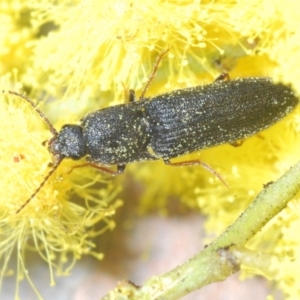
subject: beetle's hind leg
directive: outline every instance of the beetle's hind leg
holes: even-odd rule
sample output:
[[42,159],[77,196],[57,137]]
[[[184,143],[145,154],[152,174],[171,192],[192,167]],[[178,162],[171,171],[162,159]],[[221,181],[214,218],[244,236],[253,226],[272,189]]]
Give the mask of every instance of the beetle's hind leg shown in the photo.
[[166,165],[175,166],[195,166],[200,165],[214,175],[227,187],[228,187],[228,185],[224,179],[223,179],[219,173],[218,173],[211,167],[207,164],[200,160],[193,160],[181,162],[177,162],[173,163],[169,160],[164,160],[164,161]]

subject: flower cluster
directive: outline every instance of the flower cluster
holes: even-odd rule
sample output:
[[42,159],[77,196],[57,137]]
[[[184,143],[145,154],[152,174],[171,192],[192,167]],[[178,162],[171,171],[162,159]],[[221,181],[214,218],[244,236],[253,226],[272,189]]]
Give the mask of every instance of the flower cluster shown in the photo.
[[[169,48],[148,91],[147,96],[178,88],[211,82],[220,72],[230,72],[231,77],[256,76],[271,76],[276,80],[292,85],[296,92],[300,92],[298,59],[300,34],[298,29],[300,20],[297,1],[243,0],[237,2],[188,0],[184,1],[109,0],[105,1],[65,0],[56,1],[24,0],[2,0],[0,6],[0,91],[14,90],[28,93],[35,101],[42,100],[41,108],[57,127],[80,119],[83,114],[93,109],[123,102],[130,88],[134,88],[138,95],[144,86],[156,58],[163,50]],[[112,217],[122,201],[117,198],[121,187],[91,168],[76,169],[68,174],[74,163],[65,161],[56,171],[41,190],[19,214],[15,213],[37,188],[49,169],[50,156],[42,142],[52,137],[44,122],[27,102],[4,92],[0,96],[1,134],[0,145],[0,169],[2,173],[0,205],[0,281],[10,272],[8,267],[14,248],[17,249],[18,278],[29,277],[25,265],[25,251],[35,251],[48,262],[51,275],[53,268],[63,269],[69,253],[74,254],[70,266],[84,254],[93,254],[101,259],[102,255],[96,252],[92,237],[114,227]],[[145,163],[142,168],[132,164],[128,169],[135,178],[146,186],[139,209],[144,212],[155,207],[166,213],[166,204],[170,196],[179,197],[184,204],[207,215],[206,226],[209,232],[220,233],[245,209],[264,184],[277,178],[298,160],[299,138],[299,110],[274,126],[251,138],[238,148],[227,145],[201,151],[201,159],[212,166],[224,177],[231,189],[227,189],[213,175],[200,168],[183,168],[173,169],[160,162],[152,162],[151,171]],[[299,242],[297,234],[299,205],[296,199],[245,246],[255,252],[268,254],[270,264],[254,262],[244,266],[246,273],[262,274],[274,281],[287,297],[298,298],[297,280],[300,261]],[[186,160],[199,157],[200,152],[177,160]]]

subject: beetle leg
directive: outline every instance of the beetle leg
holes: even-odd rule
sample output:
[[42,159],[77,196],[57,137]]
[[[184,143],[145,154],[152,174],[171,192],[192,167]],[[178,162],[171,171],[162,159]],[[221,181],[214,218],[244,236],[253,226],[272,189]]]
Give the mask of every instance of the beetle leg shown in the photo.
[[129,97],[128,98],[129,102],[135,102],[136,101],[135,92],[134,90],[130,89],[129,92]]
[[68,174],[72,172],[74,169],[89,166],[98,169],[102,172],[106,174],[108,174],[112,176],[116,176],[124,173],[124,172],[126,165],[117,165],[117,171],[112,170],[103,166],[93,163],[87,162],[89,163],[86,163],[78,165],[72,167],[68,173]]
[[139,100],[141,100],[143,99],[148,88],[152,81],[156,75],[157,70],[160,63],[160,62],[165,54],[169,51],[169,48],[163,50],[159,56],[157,58],[152,71],[148,78],[148,80],[141,93]]
[[228,143],[232,146],[235,147],[239,147],[243,144],[245,140],[241,139],[239,140],[238,140]]
[[200,160],[193,160],[181,162],[177,162],[173,163],[169,160],[164,160],[164,161],[166,165],[175,166],[195,166],[200,165],[218,178],[225,186],[229,188],[228,184],[226,182],[221,176],[219,173],[218,173],[211,167],[207,164]]
[[214,81],[214,82],[225,81],[229,81],[230,79],[230,77],[228,73],[223,73],[219,75]]

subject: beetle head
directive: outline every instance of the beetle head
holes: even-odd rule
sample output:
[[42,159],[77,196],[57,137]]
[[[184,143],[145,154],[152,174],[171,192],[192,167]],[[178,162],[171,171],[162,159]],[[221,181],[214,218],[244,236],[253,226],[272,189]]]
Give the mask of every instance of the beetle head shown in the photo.
[[54,163],[60,161],[65,158],[70,158],[74,160],[78,160],[86,155],[86,149],[82,131],[82,127],[78,125],[72,125],[66,124],[68,125],[64,125],[58,133],[50,139],[48,146],[49,151],[53,155],[54,159]]

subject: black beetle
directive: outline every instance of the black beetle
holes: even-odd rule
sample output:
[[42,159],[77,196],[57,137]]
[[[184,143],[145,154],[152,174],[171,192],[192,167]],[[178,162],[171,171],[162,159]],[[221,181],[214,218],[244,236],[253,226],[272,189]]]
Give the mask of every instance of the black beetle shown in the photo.
[[[94,165],[117,165],[118,169],[117,173],[122,173],[126,164],[140,161],[162,159],[167,162],[172,158],[201,149],[242,139],[254,134],[266,128],[283,117],[297,105],[298,100],[289,88],[281,84],[275,84],[268,78],[245,78],[228,81],[216,82],[208,85],[172,91],[172,92],[134,102],[114,106],[95,111],[82,118],[80,125],[64,125],[58,134],[52,138],[49,144],[49,150],[54,156],[56,163],[64,158],[79,159],[86,156],[87,161]],[[108,173],[115,174],[115,172],[109,170]]]
[[[108,174],[115,175],[123,173],[126,165],[133,162],[162,159],[166,164],[177,166],[201,164],[215,174],[206,164],[198,160],[175,163],[170,162],[170,159],[202,149],[246,138],[268,127],[282,118],[296,107],[298,100],[290,88],[280,83],[276,84],[267,77],[245,78],[230,80],[227,74],[223,74],[214,82],[207,85],[177,90],[150,98],[143,98],[144,94],[154,76],[163,53],[159,58],[139,101],[135,101],[134,91],[130,91],[129,103],[114,106],[94,111],[82,118],[79,125],[64,125],[58,133],[50,122],[31,100],[24,96],[14,92],[9,93],[19,96],[31,103],[39,114],[47,123],[53,135],[48,144],[49,151],[53,156],[53,166],[38,188],[24,204],[17,211],[22,210],[39,191],[64,158],[70,158],[75,160],[85,157],[88,162],[84,165],[90,165],[99,169]],[[116,165],[117,171],[110,170],[105,166]]]

